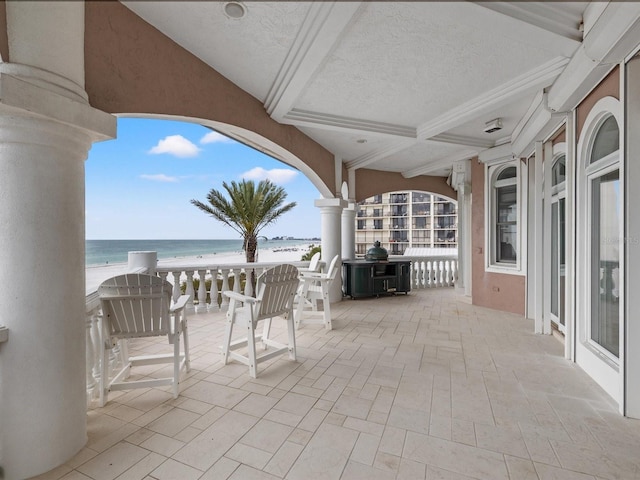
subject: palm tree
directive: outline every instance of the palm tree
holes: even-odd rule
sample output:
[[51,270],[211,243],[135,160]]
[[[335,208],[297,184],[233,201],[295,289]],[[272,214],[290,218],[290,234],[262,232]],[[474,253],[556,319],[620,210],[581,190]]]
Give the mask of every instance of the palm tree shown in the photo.
[[[227,225],[239,233],[244,239],[243,249],[245,250],[247,263],[255,262],[258,243],[258,234],[264,227],[273,223],[282,215],[295,207],[295,202],[284,204],[287,195],[283,187],[277,186],[268,180],[262,180],[256,185],[252,180],[243,180],[239,182],[231,181],[230,185],[223,181],[223,186],[229,196],[228,200],[222,192],[212,188],[207,196],[208,204],[192,199],[191,203],[217,220]],[[255,288],[255,275],[252,270],[251,281]]]

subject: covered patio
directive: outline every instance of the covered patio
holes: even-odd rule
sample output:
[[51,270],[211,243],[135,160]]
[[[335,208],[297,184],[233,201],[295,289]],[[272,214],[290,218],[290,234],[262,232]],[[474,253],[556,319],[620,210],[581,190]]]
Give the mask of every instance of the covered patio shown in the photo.
[[[192,368],[175,401],[167,388],[143,389],[112,393],[106,407],[88,410],[88,443],[72,460],[37,479],[293,479],[518,479],[640,479],[640,422],[620,416],[615,403],[585,372],[564,357],[564,347],[554,336],[534,335],[532,321],[516,315],[472,305],[470,299],[447,287],[388,297],[343,301],[332,305],[334,330],[328,331],[321,326],[305,326],[297,331],[298,362],[291,362],[286,355],[270,361],[255,380],[250,378],[246,366],[233,362],[223,367],[219,350],[224,328],[224,312],[189,315]],[[158,343],[139,340],[131,348],[153,354]]]

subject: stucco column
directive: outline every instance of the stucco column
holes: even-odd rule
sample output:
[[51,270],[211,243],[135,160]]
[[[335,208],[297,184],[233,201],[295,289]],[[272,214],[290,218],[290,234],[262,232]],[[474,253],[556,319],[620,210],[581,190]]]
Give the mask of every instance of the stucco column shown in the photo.
[[[328,263],[336,255],[341,255],[341,221],[343,209],[347,206],[347,202],[339,198],[326,198],[315,200],[315,206],[321,209],[321,238],[322,260]],[[341,262],[338,262],[338,269],[335,280],[331,286],[329,297],[331,303],[342,300]]]
[[342,246],[341,250],[342,260],[350,260],[355,259],[355,222],[356,216],[359,206],[353,201],[349,200],[347,207],[342,210],[342,231],[341,235],[342,241]]
[[10,62],[0,63],[0,241],[2,264],[0,271],[0,322],[9,328],[9,341],[0,345],[0,463],[6,480],[27,478],[47,471],[65,462],[86,444],[85,307],[85,264],[84,161],[93,141],[115,136],[115,118],[90,107],[83,89],[84,4],[80,2],[6,2]]

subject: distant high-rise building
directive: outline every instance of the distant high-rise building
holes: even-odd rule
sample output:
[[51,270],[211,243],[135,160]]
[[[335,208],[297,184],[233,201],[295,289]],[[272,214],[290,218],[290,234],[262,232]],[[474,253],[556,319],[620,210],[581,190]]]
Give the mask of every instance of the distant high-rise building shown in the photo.
[[376,240],[393,255],[402,255],[408,247],[421,248],[457,248],[457,203],[432,194],[415,191],[398,191],[373,196],[360,202],[356,220],[356,254],[365,254]]

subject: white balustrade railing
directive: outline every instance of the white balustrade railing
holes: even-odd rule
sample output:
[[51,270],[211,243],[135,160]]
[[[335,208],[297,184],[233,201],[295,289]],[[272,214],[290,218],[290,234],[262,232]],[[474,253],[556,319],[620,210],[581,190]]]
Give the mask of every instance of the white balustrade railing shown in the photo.
[[422,289],[442,287],[450,287],[455,285],[458,279],[458,260],[456,256],[396,256],[391,259],[411,260],[411,285],[412,289]]
[[[156,274],[162,278],[170,281],[174,285],[173,298],[177,299],[183,292],[190,295],[189,309],[196,313],[202,313],[227,310],[229,300],[220,293],[228,289],[251,296],[252,288],[250,280],[251,270],[255,271],[256,278],[266,269],[279,264],[279,262],[267,263],[263,262],[222,265],[205,265],[157,267]],[[420,289],[452,286],[457,282],[458,272],[457,257],[449,256],[436,257],[412,256],[394,256],[390,259],[411,260],[411,289]],[[86,356],[87,406],[98,396],[98,387],[101,370],[102,349],[100,343],[100,304],[98,295],[95,291],[86,296]],[[109,361],[113,364],[114,370],[121,358],[116,347],[110,351]],[[289,262],[299,267],[306,268],[310,262]],[[139,273],[143,273],[142,269],[135,269]]]

